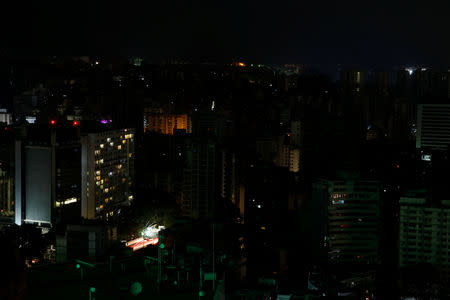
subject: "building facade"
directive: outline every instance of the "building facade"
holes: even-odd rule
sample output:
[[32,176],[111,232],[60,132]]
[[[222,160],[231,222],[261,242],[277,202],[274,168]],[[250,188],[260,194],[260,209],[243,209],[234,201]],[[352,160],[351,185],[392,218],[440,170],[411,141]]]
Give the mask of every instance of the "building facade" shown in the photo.
[[416,144],[416,148],[424,148],[436,150],[447,150],[450,143],[450,104],[419,104],[417,110],[417,123]]
[[134,129],[121,129],[101,132],[91,133],[81,137],[82,153],[81,214],[85,219],[106,219],[116,213],[120,213],[120,206],[129,205],[133,199],[132,189],[134,178]]
[[153,113],[149,113],[144,116],[144,131],[154,132],[169,135],[173,135],[174,130],[185,130],[187,134],[192,132],[192,128],[191,119],[188,114],[173,114]]
[[438,267],[443,272],[448,276],[450,271],[450,200],[443,200],[440,207],[428,205],[426,198],[419,196],[411,196],[409,197],[401,197],[400,200],[399,249],[399,264],[401,267],[423,263],[428,263]]
[[331,263],[377,263],[379,259],[380,245],[381,220],[380,197],[380,183],[373,181],[349,180],[342,181],[325,181],[322,187],[322,192],[326,192],[327,204],[327,226],[324,241],[328,251],[328,258]]
[[183,174],[183,180],[181,206],[184,215],[195,219],[212,217],[214,212],[214,205],[216,186],[216,144],[213,140],[206,138],[193,138],[187,140],[186,147],[186,165]]
[[41,226],[50,226],[54,224],[67,221],[72,218],[78,218],[80,214],[80,207],[81,197],[80,192],[81,170],[81,151],[77,132],[77,128],[59,128],[53,127],[49,129],[45,126],[30,126],[27,135],[24,139],[15,141],[15,166],[14,177],[15,189],[14,194],[15,220],[16,224],[28,223],[37,224]]

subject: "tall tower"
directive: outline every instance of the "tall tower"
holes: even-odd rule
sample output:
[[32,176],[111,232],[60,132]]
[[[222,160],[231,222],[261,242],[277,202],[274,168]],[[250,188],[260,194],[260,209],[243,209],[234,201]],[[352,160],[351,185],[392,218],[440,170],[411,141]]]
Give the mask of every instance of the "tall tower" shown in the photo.
[[120,206],[129,205],[133,199],[132,188],[134,177],[134,129],[120,129],[115,130],[90,133],[81,137],[82,149],[82,190],[81,213],[84,218],[91,219],[107,219],[115,214],[120,212]]
[[182,210],[184,215],[195,219],[212,217],[214,212],[215,189],[216,173],[216,144],[212,139],[206,138],[193,138],[187,140],[186,151],[186,164],[183,177],[184,179],[182,190]]
[[343,263],[378,263],[381,226],[380,191],[380,183],[373,181],[350,180],[334,181],[322,180],[320,184],[315,183],[315,200],[320,201],[320,198],[327,202],[326,207],[327,214],[326,219],[327,226],[323,240],[328,250],[328,260],[332,263],[340,264]]

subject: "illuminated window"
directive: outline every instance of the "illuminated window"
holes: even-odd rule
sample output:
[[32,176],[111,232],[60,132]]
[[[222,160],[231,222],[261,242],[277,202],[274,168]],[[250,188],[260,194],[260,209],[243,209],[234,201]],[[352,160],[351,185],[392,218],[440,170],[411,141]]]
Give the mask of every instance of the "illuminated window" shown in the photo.
[[96,184],[97,186],[100,185],[100,181],[96,181]]
[[110,146],[114,146],[114,143],[112,142],[110,142]]
[[132,153],[129,153],[128,156],[130,159],[132,157]]
[[121,144],[120,146],[119,144],[117,147],[118,150],[121,150],[122,148]]
[[121,169],[122,167],[122,165],[120,163],[118,166],[117,164],[117,169]]
[[110,142],[111,140],[111,138],[107,138],[107,142]]
[[102,205],[100,205],[100,210],[103,210],[104,206]]
[[122,140],[122,143],[125,144],[126,144],[126,140]]
[[103,158],[102,160],[101,158],[100,163],[103,164],[104,160]]
[[100,148],[104,149],[102,148],[104,148],[104,144],[100,144]]
[[104,191],[104,193],[108,193],[109,192],[109,188],[105,188]]
[[96,175],[100,175],[101,173],[100,169],[99,171],[98,169],[96,172]]
[[100,150],[95,150],[95,155],[99,155],[100,154]]
[[103,178],[100,182],[102,185],[104,182]]
[[100,180],[101,178],[101,176],[97,176],[96,179],[96,180]]
[[105,203],[108,203],[109,199],[110,198],[105,198]]
[[126,182],[126,178],[122,178],[122,183],[125,183]]

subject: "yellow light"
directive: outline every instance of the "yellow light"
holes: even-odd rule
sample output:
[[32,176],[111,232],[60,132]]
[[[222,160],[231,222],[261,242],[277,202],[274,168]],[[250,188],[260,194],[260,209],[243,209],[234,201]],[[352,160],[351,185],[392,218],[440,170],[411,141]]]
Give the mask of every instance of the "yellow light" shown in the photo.
[[122,146],[120,145],[118,145],[117,148],[119,150],[121,150]]
[[243,67],[247,66],[246,65],[246,64],[242,62],[238,62],[238,66]]
[[266,230],[266,227],[265,226],[261,226],[261,230]]

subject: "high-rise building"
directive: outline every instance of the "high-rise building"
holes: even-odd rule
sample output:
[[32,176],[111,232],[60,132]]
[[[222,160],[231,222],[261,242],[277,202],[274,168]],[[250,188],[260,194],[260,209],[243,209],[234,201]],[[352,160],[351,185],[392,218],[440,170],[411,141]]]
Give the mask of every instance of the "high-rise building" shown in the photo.
[[291,122],[291,134],[290,141],[291,139],[291,144],[297,147],[300,147],[302,139],[302,122],[298,120],[294,120],[292,121]]
[[3,164],[0,167],[0,219],[9,218],[7,219],[12,219],[14,216],[13,183],[13,179],[10,173],[8,166],[4,169]]
[[238,159],[235,153],[228,149],[224,148],[218,150],[220,156],[218,160],[220,172],[220,195],[222,198],[227,200],[239,207],[240,203],[240,184],[238,174]]
[[424,192],[420,193],[415,193],[400,198],[400,212],[399,217],[400,221],[399,236],[399,266],[404,266],[422,263],[429,263],[439,268],[448,277],[450,273],[450,200],[443,200],[440,206],[432,205],[426,200]]
[[276,165],[280,167],[288,168],[290,172],[294,172],[295,173],[300,171],[300,149],[292,145],[288,145],[281,143],[281,145],[279,145],[277,158],[276,161]]
[[426,148],[436,150],[447,150],[450,143],[450,104],[419,104],[417,110],[417,122],[416,145],[417,148]]
[[341,87],[344,93],[356,94],[360,94],[363,90],[365,86],[365,76],[366,76],[365,72],[358,70],[343,70],[340,74],[340,81]]
[[181,207],[184,215],[195,219],[202,218],[212,217],[214,212],[214,206],[216,186],[216,144],[212,139],[206,138],[193,138],[187,140],[186,147],[186,165],[184,170],[182,192]]
[[15,214],[14,201],[14,139],[12,134],[8,131],[3,131],[3,134],[0,134],[0,222],[10,223],[14,223],[14,215]]
[[134,129],[122,129],[90,133],[81,137],[82,150],[81,201],[81,216],[88,219],[106,219],[116,213],[120,213],[120,206],[129,205],[133,199],[132,188],[134,177]]
[[55,126],[50,128],[46,126],[37,125],[29,127],[27,137],[15,142],[15,219],[17,224],[31,223],[49,226],[53,224],[67,221],[80,216],[80,207],[81,151],[78,136],[78,129],[73,127]]
[[380,183],[373,181],[351,180],[336,181],[323,180],[316,182],[314,195],[317,199],[322,198],[327,201],[326,209],[327,213],[327,227],[325,230],[324,242],[328,249],[328,258],[330,262],[339,264],[342,263],[377,263],[379,259],[380,247],[381,218],[380,197]]
[[189,115],[185,114],[173,114],[153,113],[149,113],[144,116],[144,131],[154,132],[169,135],[173,135],[175,130],[183,130],[187,133],[192,133],[192,128],[191,119]]

